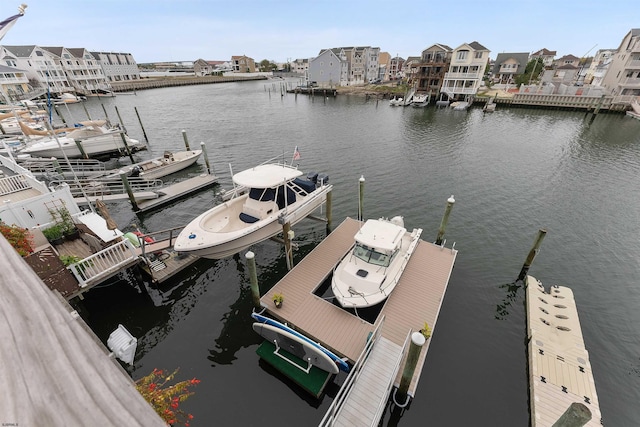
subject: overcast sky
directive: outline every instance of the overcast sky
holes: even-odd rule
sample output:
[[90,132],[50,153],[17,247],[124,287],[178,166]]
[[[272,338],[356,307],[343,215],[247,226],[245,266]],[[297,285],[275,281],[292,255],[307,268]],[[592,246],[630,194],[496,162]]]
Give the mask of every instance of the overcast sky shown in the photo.
[[279,62],[316,56],[321,49],[346,46],[373,46],[400,57],[419,56],[422,50],[437,42],[454,48],[466,42],[477,41],[491,51],[491,59],[501,52],[531,52],[544,48],[557,51],[557,58],[570,53],[578,57],[592,55],[599,49],[617,48],[631,28],[640,28],[640,3],[636,0],[611,0],[607,2],[593,0],[479,1],[460,0],[454,1],[415,0],[411,1],[309,0],[156,0],[1,0],[0,5],[0,21],[15,14],[21,1],[28,3],[27,11],[0,42],[5,45],[26,45],[84,47],[92,51],[131,52],[137,62],[204,60],[229,60],[232,55],[247,55],[257,61],[265,59]]

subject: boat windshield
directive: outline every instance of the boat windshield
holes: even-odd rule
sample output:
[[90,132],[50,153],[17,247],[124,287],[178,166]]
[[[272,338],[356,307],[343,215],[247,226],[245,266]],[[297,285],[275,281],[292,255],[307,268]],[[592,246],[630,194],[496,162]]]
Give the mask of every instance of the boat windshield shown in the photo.
[[375,249],[358,243],[353,250],[353,254],[357,257],[368,263],[379,266],[388,267],[390,263],[392,257],[386,254],[375,251]]
[[267,188],[263,189],[259,188],[251,188],[249,195],[249,198],[255,200],[264,202],[265,201],[271,201],[275,200],[275,192],[273,188]]

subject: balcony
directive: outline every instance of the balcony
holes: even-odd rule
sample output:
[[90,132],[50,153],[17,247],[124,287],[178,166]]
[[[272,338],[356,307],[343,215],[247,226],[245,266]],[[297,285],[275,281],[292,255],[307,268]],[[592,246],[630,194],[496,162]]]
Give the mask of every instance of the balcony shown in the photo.
[[476,80],[481,79],[482,75],[478,72],[470,73],[455,73],[447,72],[445,75],[445,79],[453,80],[456,79],[465,79]]
[[626,79],[621,81],[619,84],[625,88],[640,88],[640,78],[628,78]]
[[632,60],[627,63],[625,67],[627,69],[639,69],[640,67],[640,60]]

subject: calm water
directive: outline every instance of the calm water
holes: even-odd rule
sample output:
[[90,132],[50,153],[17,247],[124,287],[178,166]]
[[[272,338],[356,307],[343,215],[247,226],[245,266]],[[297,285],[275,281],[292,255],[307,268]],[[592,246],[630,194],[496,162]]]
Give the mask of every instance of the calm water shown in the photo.
[[[93,117],[103,117],[102,103],[113,121],[116,104],[132,137],[143,138],[133,107],[138,108],[151,143],[140,159],[163,154],[164,149],[183,150],[181,128],[186,130],[192,146],[205,142],[214,168],[223,188],[230,188],[229,162],[237,172],[300,145],[302,170],[328,173],[334,186],[333,218],[336,225],[347,216],[356,217],[358,177],[366,177],[364,217],[403,215],[408,228],[422,227],[424,239],[434,240],[449,195],[457,198],[446,233],[447,247],[454,243],[459,251],[415,399],[404,414],[386,412],[383,425],[464,426],[468,425],[527,426],[529,418],[523,289],[506,286],[514,281],[540,227],[549,230],[530,273],[547,285],[560,284],[573,288],[606,426],[640,426],[640,344],[636,327],[640,322],[640,234],[638,184],[640,176],[640,122],[621,115],[599,115],[591,125],[583,113],[503,108],[485,116],[478,108],[465,112],[433,109],[394,108],[358,97],[318,98],[280,96],[270,83],[256,82],[153,90],[86,102]],[[321,402],[310,399],[259,361],[255,351],[261,339],[251,330],[249,280],[243,256],[222,260],[197,262],[170,283],[141,296],[126,281],[88,293],[83,316],[103,340],[121,322],[140,340],[134,367],[127,368],[135,380],[156,368],[181,369],[180,377],[203,380],[183,407],[195,415],[193,425],[318,425],[337,389],[331,386]],[[123,230],[133,223],[150,232],[183,225],[214,204],[215,187],[155,212],[136,217],[127,203],[111,205],[111,212]],[[282,248],[270,241],[254,246],[263,294],[287,272]],[[299,260],[325,236],[324,226],[307,220],[294,228],[300,248],[295,257]],[[75,104],[62,113],[76,120],[87,118],[82,107]],[[174,180],[205,170],[203,161]]]

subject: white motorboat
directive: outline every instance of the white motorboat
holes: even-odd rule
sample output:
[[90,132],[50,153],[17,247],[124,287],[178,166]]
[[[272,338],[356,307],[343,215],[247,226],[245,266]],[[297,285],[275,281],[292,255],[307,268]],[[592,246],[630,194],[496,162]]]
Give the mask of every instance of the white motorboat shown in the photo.
[[419,108],[425,107],[428,105],[429,101],[429,95],[427,94],[415,94],[412,100],[411,105],[412,107]]
[[403,105],[404,101],[402,97],[398,98],[395,97],[391,99],[390,100],[389,102],[390,106],[399,106]]
[[173,152],[166,151],[163,156],[119,168],[117,172],[113,172],[99,178],[119,178],[120,172],[124,172],[131,177],[137,177],[148,180],[155,179],[171,174],[186,168],[195,163],[202,154],[202,150],[193,150],[189,151]]
[[402,217],[395,217],[391,219],[367,220],[354,237],[355,243],[352,250],[345,256],[334,270],[331,285],[334,296],[340,305],[346,308],[361,308],[373,306],[382,302],[391,294],[400,279],[405,267],[409,260],[419,241],[423,229],[415,229],[409,234],[404,226]]
[[[108,127],[105,120],[81,122],[79,127],[72,130],[67,128],[64,133],[56,129],[57,138],[49,136],[47,132],[36,131],[21,124],[24,134],[33,139],[26,147],[20,150],[20,154],[28,154],[32,156],[63,158],[65,153],[68,158],[79,158],[84,157],[76,142],[80,143],[85,154],[89,157],[102,156],[117,152],[126,153],[126,149],[122,140],[122,130],[115,126]],[[125,139],[130,150],[135,151],[145,148],[144,144],[135,139],[131,138],[125,134]]]
[[233,198],[201,214],[187,225],[176,239],[174,247],[175,251],[212,259],[221,259],[242,251],[254,244],[275,236],[282,231],[282,224],[287,223],[293,225],[309,215],[326,201],[326,195],[332,188],[326,175],[309,174],[308,179],[301,178],[302,174],[297,168],[284,164],[266,163],[233,175],[234,185],[247,190],[244,194],[237,194]]

